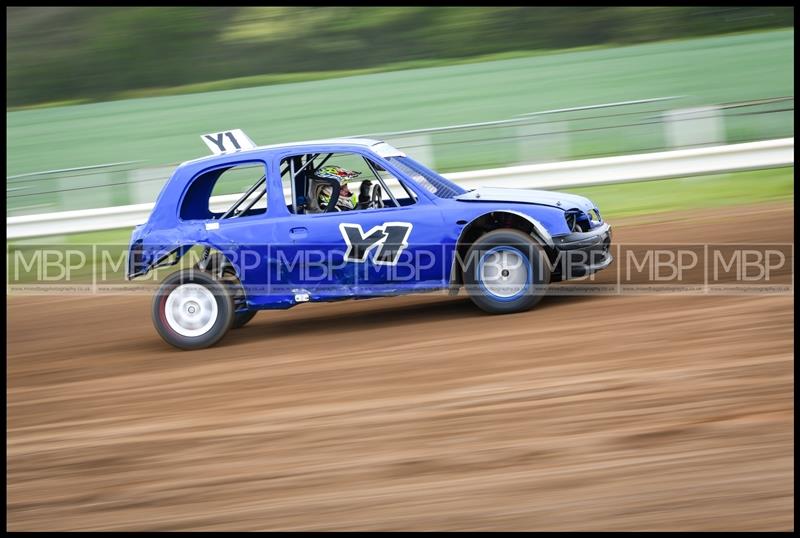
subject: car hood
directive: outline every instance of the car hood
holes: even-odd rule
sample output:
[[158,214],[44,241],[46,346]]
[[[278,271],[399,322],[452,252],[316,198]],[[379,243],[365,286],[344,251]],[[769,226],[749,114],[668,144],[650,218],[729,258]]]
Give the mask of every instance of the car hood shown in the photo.
[[479,202],[493,201],[498,202],[512,202],[542,205],[558,208],[565,210],[577,208],[586,212],[596,207],[590,200],[582,196],[553,191],[486,187],[481,187],[455,197],[458,201]]

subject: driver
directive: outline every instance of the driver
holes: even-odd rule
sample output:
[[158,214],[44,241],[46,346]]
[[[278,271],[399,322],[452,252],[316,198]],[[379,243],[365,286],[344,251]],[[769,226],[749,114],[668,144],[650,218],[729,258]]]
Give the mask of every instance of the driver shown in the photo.
[[[336,180],[339,184],[339,196],[336,205],[336,209],[340,211],[347,211],[355,209],[358,204],[358,195],[351,192],[348,187],[348,183],[352,181],[359,176],[362,172],[347,170],[338,166],[325,166],[315,171],[314,175],[321,178],[332,179]],[[327,205],[330,201],[332,194],[334,188],[330,185],[325,185],[320,191],[318,202],[321,205]]]

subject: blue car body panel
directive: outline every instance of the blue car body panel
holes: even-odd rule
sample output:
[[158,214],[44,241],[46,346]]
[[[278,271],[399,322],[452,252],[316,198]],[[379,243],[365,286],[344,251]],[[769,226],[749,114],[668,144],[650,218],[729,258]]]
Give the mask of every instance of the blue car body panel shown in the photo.
[[[163,188],[148,220],[133,231],[129,253],[128,278],[141,276],[170,254],[182,255],[193,246],[200,245],[222,251],[241,278],[249,309],[286,308],[296,305],[298,294],[307,294],[307,300],[322,301],[391,295],[450,287],[452,279],[456,248],[463,231],[475,220],[489,213],[505,212],[522,217],[534,225],[540,239],[548,246],[571,233],[564,215],[567,210],[598,211],[587,198],[548,191],[516,191],[509,189],[479,189],[462,193],[452,198],[441,198],[428,191],[374,149],[381,141],[349,140],[262,147],[251,150],[207,157],[184,163],[177,168]],[[417,202],[407,206],[328,213],[294,214],[286,204],[279,168],[282,159],[288,156],[313,153],[358,153],[379,164],[416,195]],[[264,165],[267,184],[267,209],[263,214],[227,219],[182,219],[179,212],[196,178],[215,168],[225,169],[245,162]],[[410,229],[396,263],[380,264],[375,250],[362,262],[345,260],[346,245],[342,225],[363,232],[387,233],[392,223],[399,229]],[[306,259],[307,252],[328,251],[326,260]],[[600,221],[591,223],[592,229],[607,225]],[[404,270],[416,274],[413,279],[400,274]]]

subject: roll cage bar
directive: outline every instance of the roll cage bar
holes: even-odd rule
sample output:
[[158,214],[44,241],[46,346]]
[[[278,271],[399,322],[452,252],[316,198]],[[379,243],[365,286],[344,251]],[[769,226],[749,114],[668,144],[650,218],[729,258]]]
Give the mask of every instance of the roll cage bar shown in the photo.
[[[308,207],[308,202],[304,200],[308,187],[308,175],[300,176],[300,174],[309,164],[313,164],[323,153],[315,153],[317,154],[298,155],[286,157],[289,161],[288,168],[284,168],[281,172],[281,177],[290,170],[290,183],[292,191],[292,208],[294,213],[298,214],[298,198],[304,198],[303,208]],[[338,182],[332,179],[316,178],[314,180],[333,186],[331,197],[324,211],[325,213],[334,212],[337,204],[339,195]],[[386,186],[384,181],[380,176],[371,160],[365,156],[358,154],[363,159],[375,179],[389,195],[396,207],[400,206],[393,192]],[[311,169],[320,169],[334,154],[343,152],[328,152],[320,163],[312,166]],[[303,156],[307,160],[295,171],[295,167],[301,164]],[[298,192],[303,194],[298,197]]]
[[[266,175],[262,175],[231,207],[218,217],[218,220],[229,218],[235,218],[247,212],[266,195]],[[288,166],[281,171],[281,176],[291,169],[293,179],[315,159],[321,154],[317,153],[295,172],[294,168],[294,161],[292,160]],[[241,211],[236,211],[259,187],[263,187],[256,197],[251,200]],[[292,203],[296,212],[296,199],[293,192]]]
[[[294,213],[298,214],[298,198],[297,193],[298,187],[302,187],[301,193],[306,193],[307,183],[307,174],[301,178],[300,174],[324,153],[316,153],[286,157],[289,162],[281,171],[281,177],[290,171],[290,182],[292,193],[292,208]],[[266,195],[266,175],[262,175],[233,205],[217,218],[219,220],[238,217],[246,213]],[[396,207],[400,206],[393,192],[387,188],[371,160],[360,154],[376,181],[382,186],[392,200]],[[333,186],[331,198],[324,212],[334,212],[339,195],[338,183],[334,180],[320,178],[317,180]],[[320,163],[310,167],[314,170],[323,166],[336,152],[331,152],[326,154]],[[254,198],[250,197],[260,188],[260,192]],[[250,200],[241,210],[239,209],[249,198]],[[302,185],[298,185],[299,179],[303,179]],[[301,163],[304,156],[306,163]],[[295,169],[299,164],[299,168]]]

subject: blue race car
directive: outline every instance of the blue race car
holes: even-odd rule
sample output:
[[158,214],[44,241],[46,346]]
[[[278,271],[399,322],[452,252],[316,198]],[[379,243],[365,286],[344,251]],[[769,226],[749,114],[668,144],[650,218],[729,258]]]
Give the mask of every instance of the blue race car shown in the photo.
[[147,221],[133,230],[128,258],[127,279],[143,276],[155,268],[177,264],[188,252],[201,252],[189,266],[166,277],[155,295],[151,312],[156,329],[165,341],[181,349],[203,348],[216,344],[229,329],[244,326],[258,310],[290,308],[298,303],[387,296],[446,289],[456,294],[463,286],[476,306],[489,313],[508,313],[529,310],[543,297],[549,283],[587,275],[610,265],[610,228],[592,202],[580,196],[548,191],[483,188],[465,190],[385,142],[367,139],[336,139],[257,147],[239,129],[202,137],[215,154],[179,165],[163,188]]

